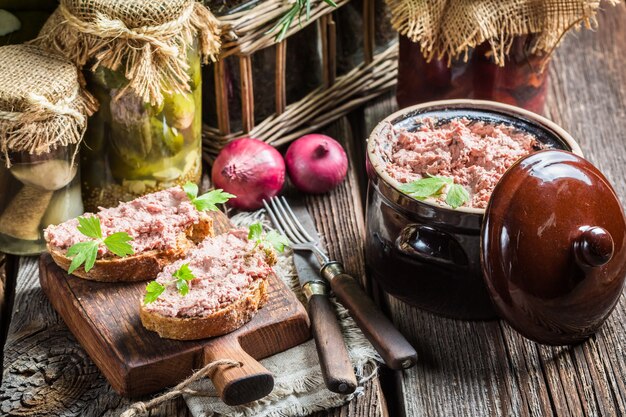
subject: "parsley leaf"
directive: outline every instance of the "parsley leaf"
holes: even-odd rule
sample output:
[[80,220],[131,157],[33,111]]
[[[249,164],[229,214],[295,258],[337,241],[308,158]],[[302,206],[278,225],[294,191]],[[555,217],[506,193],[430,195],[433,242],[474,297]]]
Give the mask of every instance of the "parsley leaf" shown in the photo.
[[218,211],[216,204],[222,204],[226,202],[230,199],[235,197],[234,195],[226,192],[220,189],[216,189],[202,195],[196,198],[192,201],[193,203],[199,211]]
[[401,191],[417,199],[422,200],[428,197],[432,197],[440,195],[445,187],[449,187],[446,195],[445,202],[450,206],[455,209],[461,206],[470,200],[469,192],[462,186],[454,183],[452,178],[431,176],[409,183],[403,184],[400,188]]
[[186,264],[182,264],[180,268],[171,275],[175,278],[175,283],[179,293],[183,296],[187,295],[189,291],[188,281],[194,280],[195,276],[190,269],[188,264],[184,263]]
[[146,293],[144,297],[144,304],[148,304],[153,302],[165,291],[165,287],[156,281],[152,281],[146,285]]
[[100,244],[104,244],[111,252],[118,256],[123,257],[134,253],[132,246],[126,242],[134,239],[124,232],[115,233],[104,239],[103,239],[100,221],[97,216],[83,217],[81,216],[77,218],[79,224],[76,229],[84,235],[94,240],[76,243],[67,250],[66,256],[72,258],[68,273],[72,273],[84,263],[85,272],[89,272],[94,266]]
[[458,184],[453,184],[448,191],[446,198],[446,203],[455,209],[461,206],[468,201],[469,201],[470,197],[468,191],[462,186]]
[[197,197],[198,193],[198,185],[192,182],[188,182],[183,185],[183,189],[186,193],[190,200],[192,200],[192,201]]
[[424,199],[440,193],[445,186],[452,183],[452,179],[444,177],[427,177],[410,183],[404,184],[400,187],[400,190],[417,199]]
[[217,211],[218,209],[217,204],[221,204],[225,203],[232,198],[236,198],[235,195],[225,192],[221,189],[216,189],[208,192],[198,197],[198,187],[195,183],[187,182],[183,187],[183,189],[198,211]]
[[91,238],[98,239],[102,239],[102,233],[99,218],[95,216],[87,217],[83,217],[78,217],[79,226],[77,226],[78,231],[84,235]]
[[69,248],[66,255],[73,259],[68,269],[68,273],[72,274],[78,267],[84,263],[85,272],[89,272],[94,266],[98,251],[99,241],[93,241],[80,242],[73,245]]
[[146,287],[146,293],[144,297],[144,304],[152,303],[158,299],[160,295],[164,292],[167,286],[174,284],[181,296],[186,296],[189,291],[189,287],[188,282],[195,278],[187,263],[181,265],[181,267],[172,274],[173,280],[163,284],[156,281],[150,282]]
[[113,234],[112,234],[103,240],[103,242],[109,251],[120,257],[124,257],[128,255],[132,255],[134,251],[132,247],[128,242],[134,239],[125,232],[118,232]]
[[273,247],[276,251],[283,252],[286,245],[287,247],[290,243],[287,237],[281,234],[277,230],[272,230],[263,236],[263,229],[261,223],[253,223],[249,228],[248,240],[252,241],[256,243],[256,245],[262,244]]
[[262,236],[263,231],[262,226],[260,223],[255,223],[251,225],[250,225],[249,229],[248,240],[254,241],[258,243],[260,243]]
[[270,230],[265,237],[265,241],[270,244],[271,244],[274,249],[282,253],[286,245],[287,247],[290,243],[287,237],[281,234],[275,230]]

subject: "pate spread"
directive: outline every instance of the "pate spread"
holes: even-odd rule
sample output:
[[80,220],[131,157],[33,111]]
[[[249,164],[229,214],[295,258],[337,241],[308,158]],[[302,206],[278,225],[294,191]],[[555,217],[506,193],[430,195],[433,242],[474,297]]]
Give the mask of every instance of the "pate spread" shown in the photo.
[[412,182],[430,175],[452,178],[454,183],[464,186],[470,194],[470,200],[465,206],[477,208],[485,208],[495,186],[507,169],[518,160],[540,148],[540,144],[534,136],[507,124],[492,124],[465,118],[453,119],[442,124],[431,118],[419,119],[421,125],[415,132],[390,127],[384,137],[378,139],[374,152],[378,152],[386,163],[384,170],[394,179],[401,183]]
[[[126,232],[134,239],[130,242],[135,254],[151,250],[170,250],[176,248],[179,235],[193,224],[199,223],[200,214],[181,187],[175,187],[169,189],[146,195],[129,202],[123,203],[113,208],[102,209],[96,214],[86,213],[85,217],[96,216],[100,219],[102,232],[105,237],[117,232]],[[61,224],[48,227],[44,233],[46,241],[51,245],[62,249],[66,249],[79,242],[87,241],[91,239],[78,231],[78,219],[72,219]],[[100,245],[98,257],[106,256],[109,252],[104,245]]]
[[[265,260],[265,253],[252,242],[247,240],[248,230],[234,229],[227,233],[206,239],[199,246],[188,253],[187,257],[169,265],[157,276],[156,281],[165,286],[165,290],[157,300],[144,306],[146,310],[170,317],[205,317],[239,300],[255,279],[266,279],[272,270]],[[189,284],[189,292],[182,297],[174,285],[170,285],[173,273],[186,263],[195,277]]]

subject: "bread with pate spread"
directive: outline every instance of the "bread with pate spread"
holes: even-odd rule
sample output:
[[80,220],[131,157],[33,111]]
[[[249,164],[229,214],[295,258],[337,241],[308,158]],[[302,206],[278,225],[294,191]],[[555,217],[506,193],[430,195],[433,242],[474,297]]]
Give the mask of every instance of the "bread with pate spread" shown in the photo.
[[[132,248],[133,254],[121,258],[111,253],[105,245],[99,245],[95,264],[87,272],[83,266],[78,267],[72,274],[85,279],[110,282],[129,282],[150,280],[155,278],[167,264],[183,257],[206,237],[213,235],[213,220],[207,213],[197,210],[187,194],[180,186],[146,195],[129,202],[122,203],[113,208],[100,209],[96,214],[86,214],[82,217],[98,217],[103,237],[114,233],[125,232],[133,239],[128,242]],[[79,223],[78,219],[72,219],[61,224],[47,227],[44,234],[49,252],[57,265],[67,271],[72,263],[72,258],[67,256],[68,249],[77,243],[91,240],[78,230]]]
[[[156,281],[147,285],[147,292],[153,285],[159,292],[150,299],[147,295],[140,306],[140,317],[144,327],[159,334],[163,338],[182,340],[194,340],[222,335],[233,331],[247,323],[266,302],[269,284],[268,279],[273,272],[272,267],[276,261],[274,251],[248,239],[248,230],[234,229],[226,233],[205,239],[183,259],[178,260],[169,265],[157,276]],[[187,276],[180,274],[184,269]]]

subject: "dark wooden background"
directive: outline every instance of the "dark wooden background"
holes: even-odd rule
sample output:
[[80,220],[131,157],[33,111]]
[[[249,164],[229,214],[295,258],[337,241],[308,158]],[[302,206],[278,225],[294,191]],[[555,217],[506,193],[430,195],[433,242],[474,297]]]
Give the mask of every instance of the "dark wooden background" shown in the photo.
[[[396,323],[418,349],[420,360],[416,367],[403,373],[382,372],[381,377],[367,384],[364,395],[346,406],[326,412],[315,413],[315,417],[424,416],[626,416],[626,299],[622,298],[613,315],[597,335],[580,345],[572,347],[545,347],[524,339],[502,322],[467,322],[444,319],[413,308],[389,297],[380,296],[381,302]],[[114,416],[124,410],[128,402],[115,394],[67,330],[38,288],[35,261],[24,258],[19,260],[19,272],[0,280],[0,340],[8,328],[3,386],[0,390],[0,415]],[[570,34],[556,52],[550,70],[551,83],[547,109],[548,116],[570,132],[582,147],[586,157],[599,167],[613,183],[624,204],[626,200],[625,164],[626,160],[626,7],[622,4],[615,8],[604,5],[607,10],[600,14],[598,30]],[[388,97],[371,104],[332,126],[329,133],[345,140],[352,162],[348,180],[330,195],[306,198],[308,207],[316,219],[318,229],[326,238],[331,256],[343,261],[349,273],[360,277],[374,295],[380,295],[365,278],[363,263],[365,177],[362,168],[364,140],[375,123],[395,108],[393,97]],[[188,416],[183,400],[175,400],[154,411],[153,416]],[[10,329],[7,309],[11,307],[14,285],[17,289]]]

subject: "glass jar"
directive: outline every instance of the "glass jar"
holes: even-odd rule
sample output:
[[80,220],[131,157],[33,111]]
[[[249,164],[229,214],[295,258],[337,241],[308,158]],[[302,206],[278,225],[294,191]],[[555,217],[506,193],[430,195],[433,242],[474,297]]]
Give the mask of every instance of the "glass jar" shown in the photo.
[[79,166],[76,150],[77,144],[58,147],[49,153],[34,155],[27,152],[14,152],[9,154],[11,165],[9,169],[5,160],[0,159],[0,199],[0,251],[17,255],[31,255],[41,253],[46,248],[42,230],[51,224],[58,224],[83,213],[83,206],[81,196]]
[[449,67],[447,57],[426,62],[418,43],[413,42],[404,36],[400,36],[400,42],[397,99],[399,106],[404,107],[424,102],[443,99],[468,98],[491,100],[518,106],[537,113],[543,113],[548,83],[548,57],[529,53],[532,42],[532,36],[519,36],[515,38],[509,52],[506,57],[504,67],[494,63],[491,46],[486,42],[469,52],[467,60],[461,59],[453,60]]
[[186,93],[167,93],[164,87],[164,101],[158,105],[151,105],[129,89],[120,95],[120,91],[128,84],[123,67],[115,72],[100,65],[94,72],[87,72],[88,88],[100,103],[99,111],[90,118],[81,155],[82,165],[82,190],[86,211],[94,211],[99,207],[109,207],[117,205],[121,201],[129,201],[141,195],[193,181],[199,183],[201,175],[202,124],[201,115],[201,60],[196,44],[189,48],[187,56],[190,92]]

